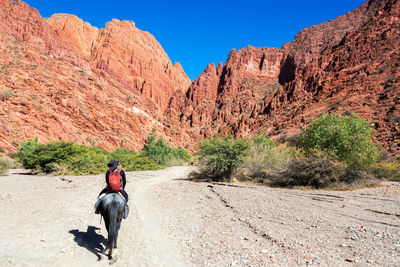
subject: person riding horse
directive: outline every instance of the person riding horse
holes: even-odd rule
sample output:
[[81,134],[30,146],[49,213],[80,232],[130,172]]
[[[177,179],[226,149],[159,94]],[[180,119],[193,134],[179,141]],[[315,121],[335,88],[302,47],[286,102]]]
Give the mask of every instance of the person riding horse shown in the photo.
[[[125,199],[125,205],[124,220],[128,216],[129,208],[127,204],[128,202],[128,195],[126,191],[124,190],[126,185],[126,176],[124,170],[120,169],[117,169],[119,163],[120,162],[114,159],[111,159],[109,163],[107,165],[109,169],[106,173],[105,176],[106,184],[107,184],[105,188],[99,193],[98,198],[104,193],[106,194],[111,193],[115,193],[120,192]],[[99,215],[99,210],[98,208],[101,201],[99,198],[95,205],[95,213]],[[112,178],[110,182],[110,177]],[[116,183],[115,179],[117,179]]]

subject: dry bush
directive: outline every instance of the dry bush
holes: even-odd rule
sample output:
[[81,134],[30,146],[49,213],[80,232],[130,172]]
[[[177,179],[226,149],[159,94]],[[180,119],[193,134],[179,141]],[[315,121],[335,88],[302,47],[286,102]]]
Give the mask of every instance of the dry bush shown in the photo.
[[18,152],[10,152],[6,154],[7,156],[8,157],[14,160],[17,160],[18,158]]
[[4,158],[0,158],[0,175],[7,175],[9,170],[9,169],[13,167],[13,164],[11,160]]
[[370,172],[376,177],[380,179],[385,179],[395,181],[399,181],[400,183],[400,161],[396,160],[392,160],[388,159],[375,164],[371,167]]
[[283,146],[281,147],[270,147],[263,145],[253,145],[250,151],[250,155],[235,171],[233,175],[236,180],[245,181],[264,182],[268,173],[273,170],[283,168],[296,157],[296,153],[294,149],[290,149]]
[[62,163],[57,163],[53,165],[54,172],[52,173],[55,175],[61,176],[65,176],[70,175],[71,171],[68,165],[64,163],[60,162]]
[[375,182],[373,176],[361,171],[354,170],[349,168],[344,164],[336,160],[330,156],[322,152],[314,151],[306,156],[300,157],[290,162],[285,168],[278,170],[276,169],[268,173],[267,176],[270,180],[270,184],[276,186],[290,187],[297,186],[308,186],[316,188],[338,187],[353,186],[370,185]]
[[204,161],[198,161],[196,165],[197,168],[188,175],[189,180],[203,182],[214,182],[221,181],[221,179],[220,178],[215,176],[213,172],[211,172],[207,166],[206,166]]

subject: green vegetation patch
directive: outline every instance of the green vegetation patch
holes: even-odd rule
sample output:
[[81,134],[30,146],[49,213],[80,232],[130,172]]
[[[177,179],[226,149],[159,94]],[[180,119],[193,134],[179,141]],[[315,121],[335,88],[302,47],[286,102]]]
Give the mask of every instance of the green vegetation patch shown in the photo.
[[162,138],[158,138],[157,142],[155,136],[148,136],[147,143],[144,147],[140,154],[146,156],[150,159],[161,165],[165,166],[169,166],[173,162],[176,164],[180,163],[181,164],[190,162],[191,158],[187,151],[183,149],[179,148],[171,148],[165,144]]
[[[198,155],[199,169],[191,174],[192,180],[233,181],[239,181],[261,183],[273,186],[292,187],[302,186],[317,188],[351,188],[376,184],[381,179],[400,181],[400,157],[380,162],[381,152],[378,146],[373,143],[373,131],[369,123],[356,116],[342,116],[334,114],[322,114],[306,127],[297,138],[297,142],[276,143],[265,136],[257,136],[252,139],[234,139],[230,137],[221,138],[215,137],[200,142]],[[297,147],[291,146],[292,143]]]
[[197,154],[203,167],[203,174],[207,177],[215,181],[231,180],[231,175],[236,168],[246,159],[249,154],[250,143],[249,140],[243,139],[234,139],[230,136],[223,138],[219,138],[215,136],[214,138],[202,140],[200,144],[200,150]]
[[[72,142],[62,142],[64,141],[50,142],[45,144],[39,143],[37,138],[21,143],[18,154],[18,158],[24,168],[33,170],[40,173],[52,173],[58,175],[87,175],[104,173],[107,169],[107,164],[112,157],[120,161],[120,167],[127,171],[150,170],[157,170],[167,166],[157,162],[144,153],[138,155],[136,151],[122,148],[118,148],[113,152],[109,152],[103,149],[82,145]],[[185,150],[171,148],[162,145],[162,148],[167,148],[172,158],[182,158],[190,161],[190,157]],[[158,155],[155,153],[153,157]]]
[[335,114],[323,114],[318,117],[305,128],[299,137],[298,144],[307,152],[314,149],[320,150],[337,159],[345,163],[350,167],[356,169],[364,169],[376,162],[379,158],[379,149],[373,142],[373,136],[374,132],[369,122],[366,121],[357,116],[343,116]]

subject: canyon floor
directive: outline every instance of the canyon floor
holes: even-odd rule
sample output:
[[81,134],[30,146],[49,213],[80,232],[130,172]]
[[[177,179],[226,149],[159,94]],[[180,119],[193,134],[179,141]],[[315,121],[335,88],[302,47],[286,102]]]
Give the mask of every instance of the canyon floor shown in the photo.
[[110,260],[101,252],[106,242],[107,233],[99,215],[94,214],[93,207],[98,193],[104,185],[104,176],[33,176],[22,170],[11,170],[9,175],[0,177],[0,226],[0,266],[106,266],[111,264],[117,266],[318,266],[400,266],[400,184],[385,182],[380,187],[346,191],[335,191],[280,189],[256,185],[229,185],[192,182],[186,179],[194,167],[172,167],[160,171],[128,172],[126,189],[130,196],[130,215],[121,225],[116,257]]

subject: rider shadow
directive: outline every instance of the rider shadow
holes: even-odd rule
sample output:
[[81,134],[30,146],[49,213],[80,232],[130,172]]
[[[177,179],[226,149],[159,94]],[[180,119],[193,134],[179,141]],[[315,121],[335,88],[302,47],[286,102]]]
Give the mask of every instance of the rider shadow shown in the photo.
[[99,254],[103,254],[104,248],[106,247],[107,241],[103,236],[96,233],[95,230],[99,230],[101,229],[93,226],[88,226],[87,231],[85,232],[80,232],[78,229],[72,230],[68,231],[75,236],[74,240],[79,246],[84,247],[97,256],[99,262],[101,259],[101,255]]

